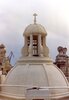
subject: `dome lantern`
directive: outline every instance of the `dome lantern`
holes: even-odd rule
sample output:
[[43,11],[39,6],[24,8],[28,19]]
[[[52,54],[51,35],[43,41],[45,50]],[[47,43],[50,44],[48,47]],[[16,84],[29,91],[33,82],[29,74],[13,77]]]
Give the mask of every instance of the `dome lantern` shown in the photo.
[[24,33],[25,42],[24,46],[22,50],[22,55],[25,56],[48,56],[49,52],[47,45],[46,47],[46,43],[45,39],[47,34],[43,26],[36,23],[36,18],[37,14],[35,13],[33,14],[34,18],[34,24],[29,25],[25,30]]

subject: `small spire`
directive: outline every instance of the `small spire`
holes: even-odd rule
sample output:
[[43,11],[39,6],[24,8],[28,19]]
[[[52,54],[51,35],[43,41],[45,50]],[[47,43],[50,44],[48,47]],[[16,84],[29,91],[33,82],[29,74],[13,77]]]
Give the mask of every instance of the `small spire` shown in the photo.
[[36,24],[36,18],[37,14],[35,13],[33,14],[34,18],[34,24]]

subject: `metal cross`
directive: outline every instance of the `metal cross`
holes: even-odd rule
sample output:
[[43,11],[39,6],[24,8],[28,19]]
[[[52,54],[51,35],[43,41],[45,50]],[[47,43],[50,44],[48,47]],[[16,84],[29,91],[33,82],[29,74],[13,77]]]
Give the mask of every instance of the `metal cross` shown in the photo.
[[33,14],[34,18],[34,24],[36,24],[36,18],[37,14],[35,13]]

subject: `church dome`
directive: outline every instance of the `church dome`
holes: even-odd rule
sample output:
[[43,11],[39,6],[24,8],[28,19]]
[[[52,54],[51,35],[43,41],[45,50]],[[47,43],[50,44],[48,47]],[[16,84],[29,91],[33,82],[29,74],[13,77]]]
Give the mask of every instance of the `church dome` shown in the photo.
[[44,27],[40,24],[31,24],[27,26],[24,32],[24,35],[28,36],[33,33],[33,34],[37,33],[35,34],[40,34],[47,35],[47,33]]
[[[39,58],[39,60],[36,58],[32,58],[34,60],[29,59],[31,58],[25,58],[27,59],[21,59],[16,65],[8,74],[4,83],[5,85],[9,85],[8,87],[4,86],[5,87],[2,87],[1,95],[4,95],[9,97],[18,98],[20,100],[21,98],[26,99],[26,89],[28,89],[32,87],[53,87],[51,88],[58,87],[67,87],[68,85],[68,81],[67,81],[65,76],[64,75],[61,71],[61,70],[56,67],[56,66],[52,64],[53,63],[48,61],[51,59],[45,58],[42,62],[42,58]],[[49,89],[51,97],[51,98],[55,99],[53,98],[58,98],[68,96],[68,92],[69,93],[67,88],[65,89],[53,89],[51,90]],[[43,63],[35,63],[37,62],[41,62]],[[46,63],[45,61],[44,63],[45,59],[47,60]],[[30,63],[31,62],[33,63]]]

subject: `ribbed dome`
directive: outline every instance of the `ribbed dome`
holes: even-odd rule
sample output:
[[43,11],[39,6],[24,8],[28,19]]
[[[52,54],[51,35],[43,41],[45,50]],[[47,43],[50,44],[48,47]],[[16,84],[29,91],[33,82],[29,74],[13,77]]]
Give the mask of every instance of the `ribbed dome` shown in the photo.
[[28,36],[33,33],[33,34],[37,33],[35,34],[41,34],[46,35],[47,34],[45,28],[40,24],[31,24],[27,26],[23,34],[27,36]]
[[[27,61],[24,65],[22,60],[21,62],[20,60],[20,63],[15,66],[9,73],[7,76],[4,84],[11,85],[23,85],[23,87],[17,86],[7,87],[3,87],[2,90],[1,94],[3,95],[12,96],[10,97],[24,98],[25,100],[26,96],[25,98],[26,94],[25,96],[26,89],[28,89],[28,88],[36,86],[41,87],[55,87],[60,86],[58,87],[66,86],[66,87],[68,86],[68,82],[65,77],[63,73],[54,65],[52,63],[48,63],[47,65],[47,63],[49,59],[48,58],[46,63],[34,63],[35,64],[31,63],[27,63]],[[51,95],[51,98],[57,98],[66,96],[68,92],[68,89],[58,89],[54,90],[54,89],[50,91]],[[39,60],[36,58],[33,59],[35,60],[31,60],[32,62],[36,61],[34,62],[38,62],[42,60],[42,58],[39,58]],[[26,59],[26,60],[30,62],[30,60],[31,59]],[[43,62],[44,62],[45,59],[43,59]]]

